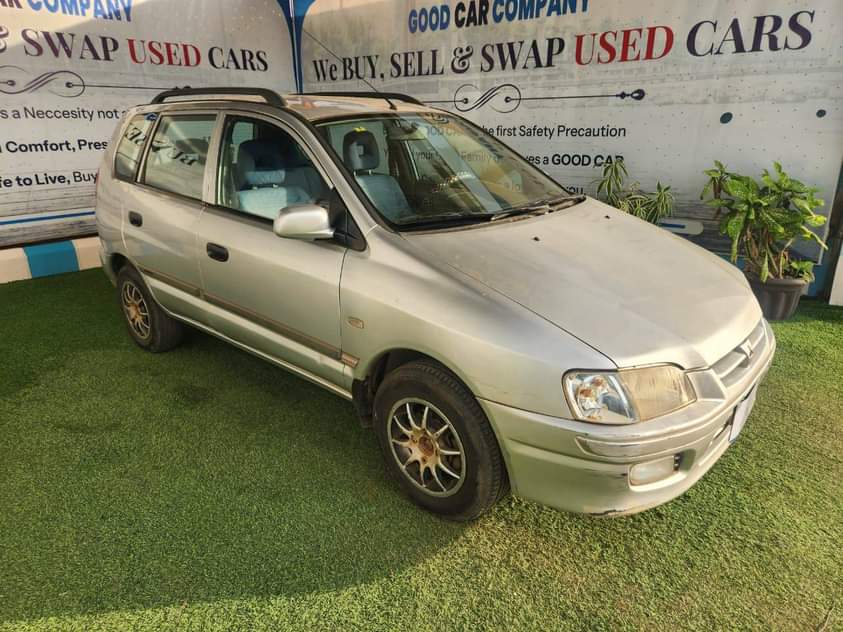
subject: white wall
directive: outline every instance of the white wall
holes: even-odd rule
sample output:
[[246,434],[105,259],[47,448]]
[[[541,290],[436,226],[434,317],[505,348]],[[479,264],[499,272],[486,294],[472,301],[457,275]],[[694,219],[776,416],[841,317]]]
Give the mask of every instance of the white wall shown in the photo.
[[98,167],[103,145],[110,137],[120,113],[128,106],[149,101],[158,91],[176,86],[261,86],[285,91],[294,89],[289,30],[281,6],[274,0],[230,0],[223,2],[196,0],[24,0],[4,2],[0,9],[0,247],[48,238],[78,235],[93,230],[93,177]]
[[[368,89],[307,34],[311,33],[350,64],[355,62],[378,89],[404,91],[465,115],[499,135],[571,188],[590,191],[604,161],[623,155],[634,179],[649,189],[659,180],[672,186],[677,198],[677,229],[716,251],[725,249],[710,210],[698,201],[704,170],[717,158],[734,170],[755,174],[778,158],[794,176],[819,187],[831,207],[843,153],[843,4],[838,0],[727,1],[723,0],[624,2],[614,0],[489,0],[484,24],[481,0],[294,0],[305,31],[292,42],[287,18],[291,0],[21,0],[0,6],[0,247],[47,238],[78,235],[92,231],[93,183],[101,149],[122,110],[172,86],[245,85],[295,90],[293,50],[300,49],[305,90]],[[176,57],[163,64],[130,53],[148,42],[188,44],[172,50]],[[448,14],[447,28],[421,30],[410,18],[434,7]],[[542,7],[539,16],[506,15],[505,6]],[[519,54],[517,68],[502,67],[500,54],[511,50]],[[318,75],[318,61],[336,69],[335,79]],[[804,254],[818,256],[817,249],[806,248]],[[55,143],[39,152],[37,143]],[[58,111],[63,118],[42,118]],[[598,44],[591,55],[592,33]]]
[[[348,62],[361,61],[360,69],[378,89],[406,92],[450,110],[459,110],[535,160],[565,185],[590,192],[606,158],[623,155],[633,178],[652,189],[658,181],[672,186],[677,198],[677,214],[691,233],[705,229],[695,240],[718,251],[727,250],[711,211],[698,200],[706,178],[702,172],[718,158],[730,169],[757,176],[776,159],[794,176],[820,188],[830,210],[843,155],[843,2],[832,0],[741,1],[709,0],[626,2],[615,0],[510,1],[489,0],[488,22],[469,25],[470,9],[482,15],[482,3],[456,0],[315,0],[306,13],[302,40],[304,81],[306,90],[365,89],[308,32]],[[436,6],[440,29],[414,30],[413,17]],[[539,17],[506,16],[505,6],[520,6],[542,8]],[[500,52],[508,53],[510,45],[521,52],[516,69],[502,67]],[[320,59],[325,69],[335,68],[335,78],[316,72]],[[819,256],[818,248],[802,246],[805,255]],[[635,94],[643,90],[642,99],[612,96]],[[443,9],[448,15],[447,28],[441,28]],[[592,37],[596,38],[597,48],[592,55]],[[530,54],[534,40],[538,56]]]

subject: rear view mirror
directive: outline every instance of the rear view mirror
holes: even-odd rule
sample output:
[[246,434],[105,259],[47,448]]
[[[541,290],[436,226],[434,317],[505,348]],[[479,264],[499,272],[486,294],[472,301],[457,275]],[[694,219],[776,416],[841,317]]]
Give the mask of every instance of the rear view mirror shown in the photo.
[[274,233],[280,237],[304,240],[331,239],[334,235],[334,230],[331,225],[328,210],[321,206],[314,204],[297,204],[283,208],[274,222],[273,227]]

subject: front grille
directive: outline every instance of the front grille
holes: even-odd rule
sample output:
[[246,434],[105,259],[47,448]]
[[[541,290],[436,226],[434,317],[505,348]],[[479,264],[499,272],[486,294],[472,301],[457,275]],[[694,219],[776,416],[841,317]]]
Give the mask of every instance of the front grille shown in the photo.
[[715,363],[712,367],[724,385],[728,388],[739,382],[755,365],[763,357],[769,343],[766,332],[765,324],[763,318],[744,341]]

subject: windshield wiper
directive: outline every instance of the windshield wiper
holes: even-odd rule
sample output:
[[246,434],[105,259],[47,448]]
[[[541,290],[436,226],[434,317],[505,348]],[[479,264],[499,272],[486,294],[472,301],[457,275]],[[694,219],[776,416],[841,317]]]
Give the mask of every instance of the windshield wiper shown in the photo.
[[538,204],[533,204],[521,206],[498,212],[487,215],[486,216],[490,222],[521,215],[534,214],[544,214],[550,211],[550,207],[544,203],[536,203]]
[[583,195],[564,195],[553,198],[547,198],[538,201],[491,214],[488,221],[494,221],[520,215],[529,214],[541,214],[550,213],[580,203],[587,198]]
[[489,214],[484,213],[480,214],[470,214],[455,212],[448,212],[420,217],[414,220],[406,222],[395,222],[400,229],[427,228],[440,225],[466,224],[489,221]]
[[539,204],[515,208],[503,211],[491,213],[476,213],[472,214],[460,213],[445,213],[426,216],[413,221],[398,224],[400,228],[405,229],[409,228],[430,227],[436,225],[470,224],[492,222],[514,216],[541,212],[545,213],[551,210],[544,204]]
[[537,203],[542,203],[550,207],[551,212],[563,209],[580,203],[586,200],[586,195],[563,195],[552,198],[546,198]]
[[425,216],[411,221],[397,224],[400,229],[431,228],[438,226],[448,226],[477,223],[492,222],[516,216],[533,214],[537,215],[549,213],[580,203],[587,198],[583,195],[572,196],[565,195],[554,198],[544,199],[531,203],[492,213],[471,213],[449,212]]

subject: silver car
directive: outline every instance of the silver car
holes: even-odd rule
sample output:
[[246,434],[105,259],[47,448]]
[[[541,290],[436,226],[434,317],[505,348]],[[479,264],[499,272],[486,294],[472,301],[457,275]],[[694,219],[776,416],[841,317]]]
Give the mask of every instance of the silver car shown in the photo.
[[139,346],[156,353],[178,345],[186,325],[206,331],[352,401],[362,422],[374,428],[388,468],[404,491],[421,506],[456,520],[479,517],[508,491],[560,509],[601,515],[637,512],[677,497],[708,471],[740,433],[775,351],[775,340],[741,272],[698,246],[588,197],[571,195],[557,182],[471,122],[403,95],[378,93],[331,93],[281,96],[265,89],[172,90],[126,113],[109,146],[97,180],[97,217],[104,270],[116,285],[129,332]]

